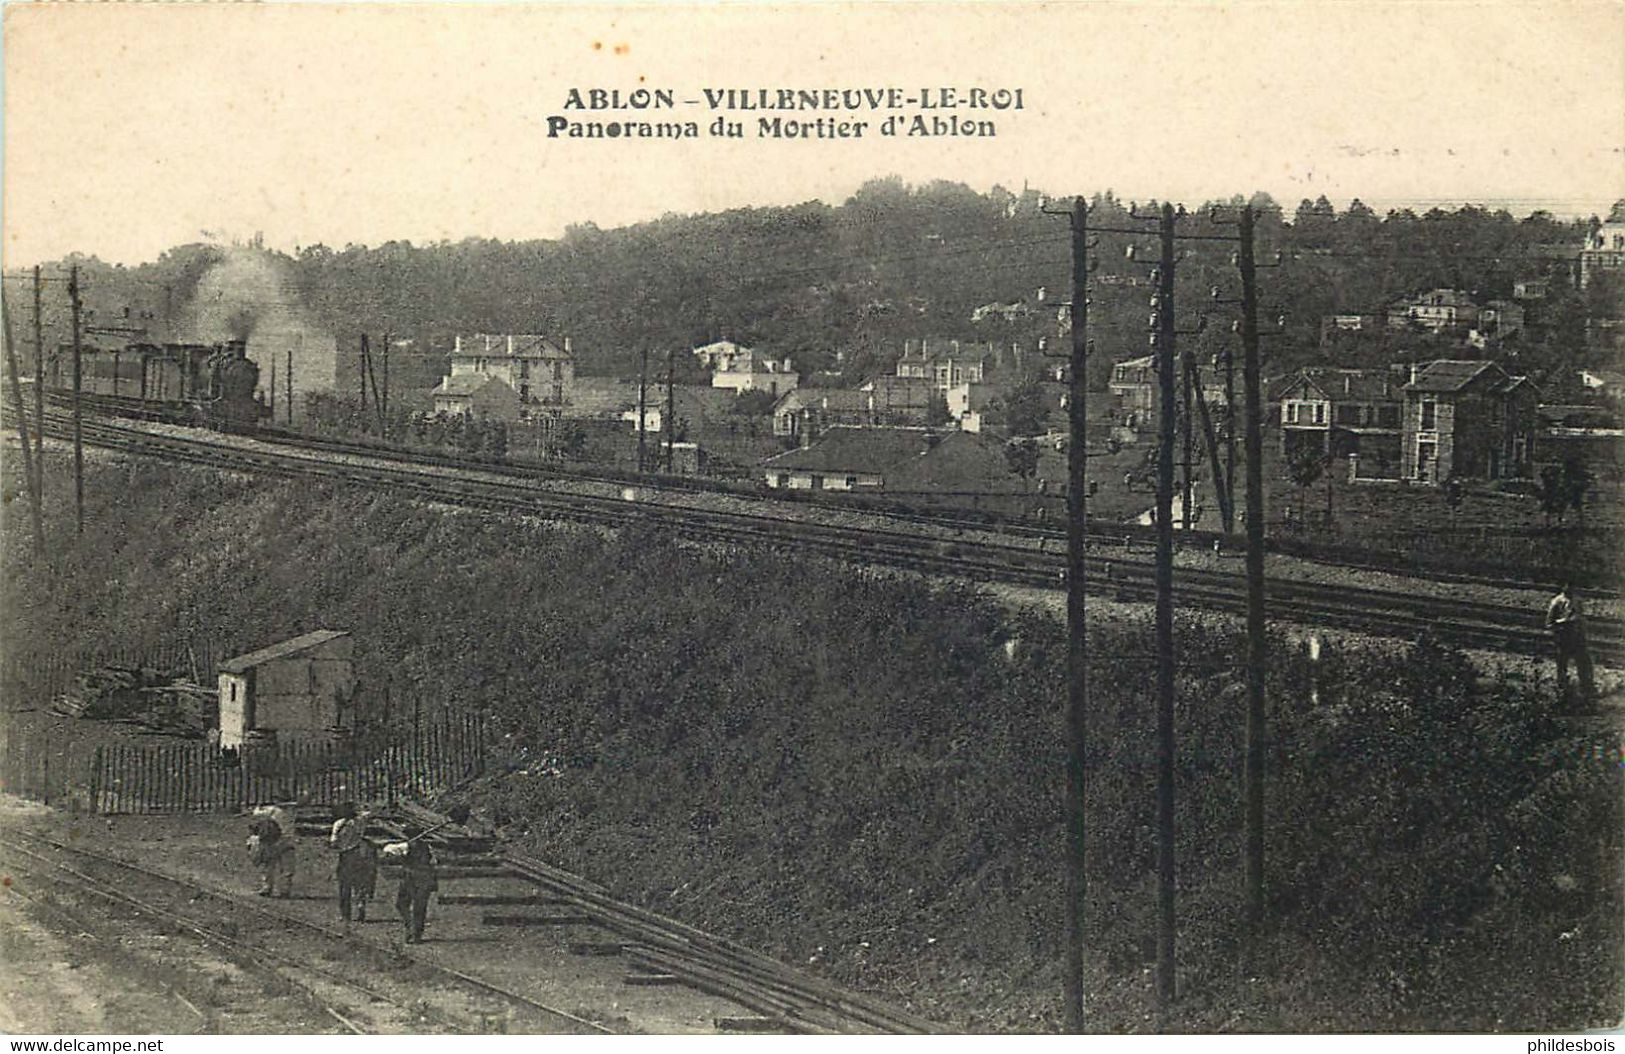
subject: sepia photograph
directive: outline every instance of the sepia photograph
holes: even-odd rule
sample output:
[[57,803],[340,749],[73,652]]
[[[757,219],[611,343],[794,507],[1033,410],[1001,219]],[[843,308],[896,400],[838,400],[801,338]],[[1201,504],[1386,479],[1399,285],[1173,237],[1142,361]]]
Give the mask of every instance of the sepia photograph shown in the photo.
[[1625,1008],[1625,8],[1617,0],[565,3],[52,3],[3,3],[3,342],[0,429],[0,1033],[74,1043],[60,1037],[1037,1035],[1488,1036],[1535,1051],[1611,1051]]

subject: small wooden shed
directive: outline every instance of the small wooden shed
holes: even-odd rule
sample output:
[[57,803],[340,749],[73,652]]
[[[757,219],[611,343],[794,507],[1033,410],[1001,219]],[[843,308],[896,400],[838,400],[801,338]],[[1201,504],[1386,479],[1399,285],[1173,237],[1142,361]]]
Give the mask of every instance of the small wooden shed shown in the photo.
[[224,661],[218,665],[220,748],[239,749],[253,732],[275,733],[277,742],[327,741],[354,727],[350,703],[354,690],[351,635],[347,631],[318,630]]

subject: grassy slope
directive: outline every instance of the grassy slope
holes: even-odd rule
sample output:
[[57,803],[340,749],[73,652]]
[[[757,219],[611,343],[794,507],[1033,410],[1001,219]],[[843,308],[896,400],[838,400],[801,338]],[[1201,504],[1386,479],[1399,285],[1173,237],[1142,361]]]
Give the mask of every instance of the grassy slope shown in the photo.
[[[4,634],[12,654],[207,633],[242,649],[321,625],[357,629],[358,674],[381,701],[490,709],[504,730],[508,770],[476,790],[477,803],[545,856],[609,882],[619,893],[973,1028],[1056,1027],[1061,945],[1062,636],[1052,619],[1013,617],[973,591],[880,580],[850,568],[759,553],[693,553],[640,529],[612,538],[432,510],[365,494],[264,484],[210,474],[111,464],[94,467],[87,539],[48,572],[26,559],[27,530],[8,518]],[[1276,650],[1270,880],[1275,925],[1256,981],[1238,963],[1239,646],[1229,626],[1189,621],[1180,627],[1180,953],[1183,999],[1174,1028],[1560,1028],[1606,1021],[1620,1002],[1619,744],[1552,722],[1539,695],[1520,685],[1480,685],[1458,657],[1432,649],[1337,654],[1311,706],[1307,668],[1286,646]],[[1097,1028],[1147,1028],[1153,923],[1153,748],[1147,625],[1099,626],[1092,635],[1090,985]],[[49,515],[58,531],[72,519],[58,478]]]

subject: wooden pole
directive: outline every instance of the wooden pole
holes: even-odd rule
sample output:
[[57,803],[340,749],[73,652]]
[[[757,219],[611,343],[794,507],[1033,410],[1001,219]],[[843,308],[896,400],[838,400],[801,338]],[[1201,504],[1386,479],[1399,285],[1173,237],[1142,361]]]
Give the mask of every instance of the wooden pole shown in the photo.
[[1070,217],[1072,265],[1067,512],[1068,566],[1067,589],[1068,756],[1066,790],[1069,861],[1066,870],[1067,950],[1064,977],[1064,989],[1067,1032],[1078,1034],[1085,1029],[1085,1002],[1083,976],[1086,947],[1085,913],[1086,893],[1086,785],[1088,697],[1086,595],[1087,486],[1086,411],[1087,377],[1087,202],[1079,195],[1074,201]]
[[26,486],[29,498],[35,552],[37,556],[44,556],[44,538],[40,486],[42,475],[39,471],[31,445],[16,358],[8,301],[0,298],[0,317],[3,323],[7,367],[21,442]]
[[1265,680],[1266,662],[1264,575],[1264,530],[1262,458],[1262,389],[1258,342],[1256,274],[1254,252],[1254,215],[1251,206],[1244,207],[1240,221],[1238,263],[1242,285],[1243,377],[1246,419],[1244,440],[1247,483],[1246,508],[1247,678],[1248,693],[1244,766],[1244,834],[1246,916],[1255,939],[1262,931],[1265,911],[1264,888],[1264,807],[1266,740]]
[[648,348],[644,347],[641,352],[638,407],[637,436],[637,455],[638,469],[640,473],[646,471],[646,442],[645,431],[647,384]]
[[389,363],[392,335],[386,332],[383,341],[382,370],[382,390],[379,398],[380,430],[380,435],[387,438],[388,422],[389,382]]
[[666,412],[664,424],[665,438],[665,453],[664,466],[667,473],[674,472],[675,413],[674,372],[675,352],[674,348],[668,348],[668,355],[666,385],[667,391]]
[[42,319],[42,281],[40,269],[36,264],[33,270],[33,297],[34,305],[33,328],[35,355],[34,371],[35,467],[38,476],[37,491],[43,502],[43,437],[44,365]]
[[82,382],[81,313],[82,306],[78,276],[78,265],[74,264],[70,270],[69,293],[72,323],[72,429],[74,449],[76,532],[82,536],[84,524],[84,497],[81,386]]
[[1160,388],[1161,412],[1156,509],[1156,561],[1155,565],[1157,685],[1156,728],[1158,852],[1158,927],[1156,985],[1159,1006],[1166,1012],[1176,996],[1175,926],[1174,699],[1173,602],[1172,596],[1173,556],[1172,498],[1174,485],[1175,405],[1175,314],[1174,310],[1175,214],[1172,204],[1163,204],[1160,228],[1161,254],[1158,303],[1156,364]]

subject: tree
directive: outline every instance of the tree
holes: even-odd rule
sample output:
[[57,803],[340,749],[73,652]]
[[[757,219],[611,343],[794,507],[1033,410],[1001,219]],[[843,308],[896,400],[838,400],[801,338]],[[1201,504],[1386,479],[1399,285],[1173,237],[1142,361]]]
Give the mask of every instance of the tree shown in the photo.
[[1592,472],[1577,458],[1571,457],[1564,462],[1561,475],[1562,492],[1568,506],[1578,514],[1582,527],[1585,521],[1585,501],[1593,481]]
[[953,419],[944,394],[937,393],[932,396],[927,415],[927,426],[932,427],[939,427],[949,424]]
[[1458,511],[1463,499],[1463,488],[1460,479],[1453,474],[1445,480],[1442,490],[1444,499],[1450,511],[1452,531],[1456,528]]
[[1545,527],[1550,528],[1555,518],[1558,525],[1562,526],[1570,500],[1561,468],[1555,465],[1547,465],[1542,468],[1536,488],[1536,492],[1545,520]]
[[1030,479],[1036,474],[1039,456],[1036,441],[1032,439],[1022,439],[1008,442],[1005,447],[1005,457],[1012,473],[1024,479]]
[[508,431],[506,423],[501,420],[492,420],[486,429],[483,444],[484,451],[498,461],[505,459],[508,447]]
[[1042,382],[1030,378],[1012,389],[1003,400],[1001,408],[1004,427],[1010,436],[1028,436],[1038,434],[1042,429],[1045,416]]
[[1306,490],[1317,481],[1327,466],[1328,458],[1323,452],[1310,446],[1301,446],[1294,449],[1287,459],[1287,472],[1290,479],[1298,488],[1300,509],[1306,508],[1307,502]]

